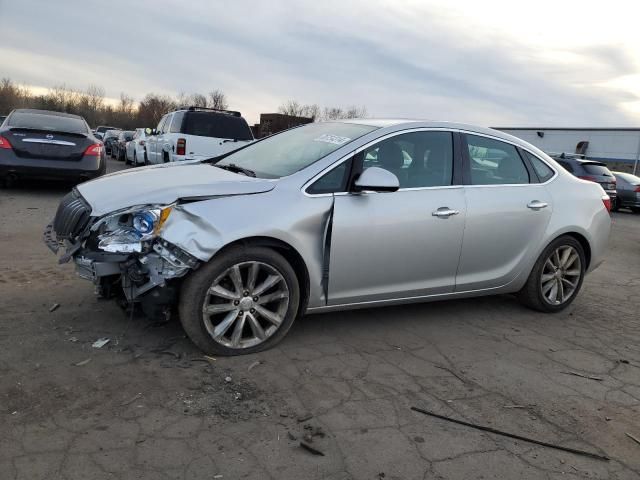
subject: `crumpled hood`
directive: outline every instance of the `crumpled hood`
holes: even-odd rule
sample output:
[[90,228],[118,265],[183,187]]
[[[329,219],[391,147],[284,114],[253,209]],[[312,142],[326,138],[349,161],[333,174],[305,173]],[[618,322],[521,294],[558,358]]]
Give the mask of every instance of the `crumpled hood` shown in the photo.
[[276,182],[272,180],[258,179],[231,172],[200,162],[172,163],[148,167],[130,169],[106,175],[79,185],[77,189],[92,208],[91,216],[99,216],[136,205],[155,204],[169,204],[181,198],[191,198],[251,194],[271,191],[275,186]]

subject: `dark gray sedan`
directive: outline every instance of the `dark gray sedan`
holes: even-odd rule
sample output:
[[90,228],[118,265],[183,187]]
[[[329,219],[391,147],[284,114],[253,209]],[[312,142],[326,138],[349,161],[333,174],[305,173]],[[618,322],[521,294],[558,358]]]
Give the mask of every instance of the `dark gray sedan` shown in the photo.
[[106,163],[102,144],[91,132],[87,123],[81,116],[51,111],[26,109],[18,109],[11,112],[0,129],[0,179],[10,184],[21,178],[27,177],[68,179],[74,181],[82,181],[95,178],[105,173]]
[[640,177],[628,173],[618,172],[611,172],[615,175],[617,182],[617,200],[615,208],[630,208],[635,213],[640,213]]

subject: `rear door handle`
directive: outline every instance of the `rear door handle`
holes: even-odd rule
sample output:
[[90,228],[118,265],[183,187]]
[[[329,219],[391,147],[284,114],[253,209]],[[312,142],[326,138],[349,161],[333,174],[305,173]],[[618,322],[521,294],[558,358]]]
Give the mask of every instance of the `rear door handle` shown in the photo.
[[534,200],[527,204],[527,208],[534,210],[539,210],[547,207],[548,203],[537,200]]
[[432,212],[432,216],[440,218],[447,218],[451,216],[458,215],[459,211],[451,209],[448,207],[442,207],[435,210],[437,211]]

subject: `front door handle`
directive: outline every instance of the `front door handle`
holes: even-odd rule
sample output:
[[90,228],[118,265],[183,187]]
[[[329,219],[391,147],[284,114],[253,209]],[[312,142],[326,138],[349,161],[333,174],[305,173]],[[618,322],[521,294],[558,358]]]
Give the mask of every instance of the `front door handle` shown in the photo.
[[447,218],[451,216],[458,215],[459,211],[451,209],[448,207],[442,207],[435,210],[437,211],[432,212],[432,216],[440,218]]
[[547,207],[548,203],[537,200],[534,200],[527,204],[528,209],[536,210],[536,211]]

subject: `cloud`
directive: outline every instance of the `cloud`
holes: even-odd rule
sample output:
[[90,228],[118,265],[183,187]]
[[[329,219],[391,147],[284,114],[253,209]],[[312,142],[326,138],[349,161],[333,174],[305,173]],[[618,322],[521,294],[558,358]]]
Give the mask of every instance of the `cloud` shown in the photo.
[[28,84],[50,86],[63,83],[80,89],[91,83],[104,86],[109,97],[117,97],[122,90],[140,99],[147,91],[172,94],[223,89],[234,106],[255,122],[260,112],[274,111],[286,98],[324,105],[365,105],[371,115],[456,120],[488,125],[631,125],[639,122],[638,93],[615,79],[640,73],[633,47],[616,38],[606,44],[599,35],[593,44],[549,44],[541,33],[522,24],[517,35],[505,28],[505,19],[495,17],[498,10],[466,16],[445,4],[373,1],[225,2],[194,1],[188,2],[41,2],[27,0],[0,4],[0,55],[3,59],[3,74]]

